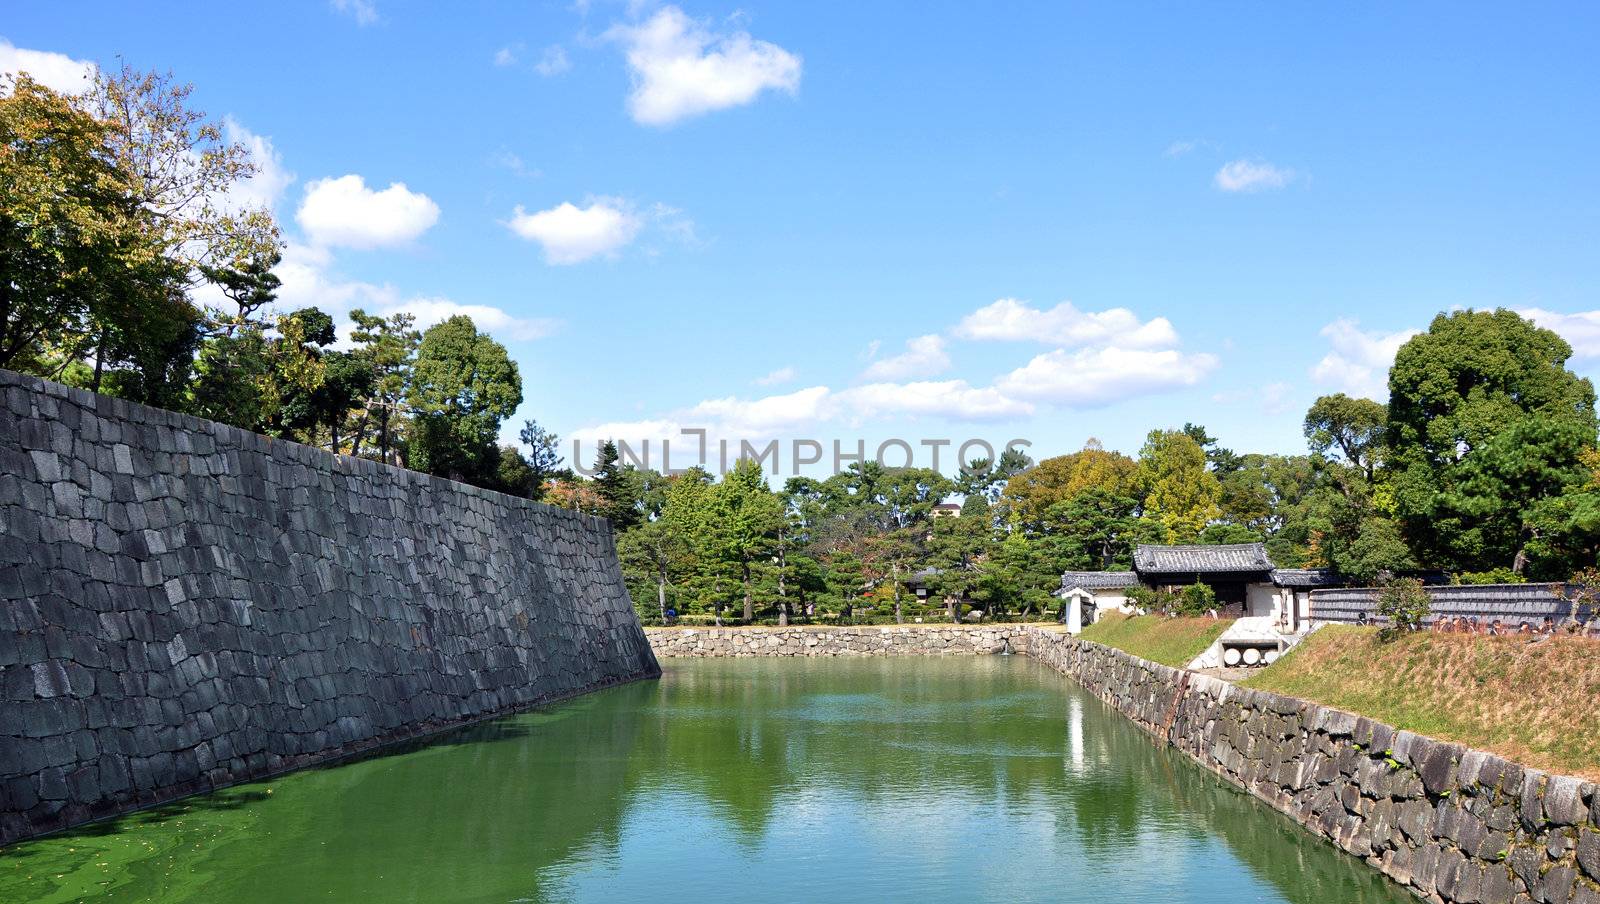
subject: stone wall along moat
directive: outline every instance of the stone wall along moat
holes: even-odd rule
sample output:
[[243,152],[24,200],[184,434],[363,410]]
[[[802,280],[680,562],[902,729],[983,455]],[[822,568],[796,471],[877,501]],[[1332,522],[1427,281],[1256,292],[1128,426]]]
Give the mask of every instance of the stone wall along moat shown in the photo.
[[608,524],[600,519],[0,371],[0,843],[378,746],[659,672],[625,591]]

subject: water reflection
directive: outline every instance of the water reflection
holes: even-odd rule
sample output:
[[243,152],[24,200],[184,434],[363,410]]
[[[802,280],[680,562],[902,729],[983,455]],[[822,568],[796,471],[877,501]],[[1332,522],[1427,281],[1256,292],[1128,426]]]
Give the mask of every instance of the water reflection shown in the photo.
[[0,900],[553,902],[682,901],[1171,901],[1396,902],[1410,899],[1356,862],[1298,833],[1286,820],[1150,741],[1100,702],[1020,656],[944,659],[669,662],[666,676],[457,733],[441,742],[242,788],[159,814],[143,814],[0,852]]

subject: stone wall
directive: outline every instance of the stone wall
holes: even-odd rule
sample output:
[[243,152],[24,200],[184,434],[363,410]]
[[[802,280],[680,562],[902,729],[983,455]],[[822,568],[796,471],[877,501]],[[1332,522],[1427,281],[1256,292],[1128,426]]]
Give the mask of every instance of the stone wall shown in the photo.
[[659,672],[625,592],[609,528],[602,520],[0,371],[0,843],[374,747]]
[[1028,653],[1078,682],[1159,739],[1174,746],[1226,780],[1286,813],[1299,823],[1429,900],[1465,904],[1600,904],[1600,793],[1595,784],[1526,768],[1493,755],[1434,740],[1327,707],[1161,666],[1113,649],[1043,629],[1031,629]]
[[832,656],[993,654],[1005,651],[1025,652],[1030,633],[1024,625],[903,625],[899,626],[793,626],[785,628],[645,628],[645,632],[658,657]]

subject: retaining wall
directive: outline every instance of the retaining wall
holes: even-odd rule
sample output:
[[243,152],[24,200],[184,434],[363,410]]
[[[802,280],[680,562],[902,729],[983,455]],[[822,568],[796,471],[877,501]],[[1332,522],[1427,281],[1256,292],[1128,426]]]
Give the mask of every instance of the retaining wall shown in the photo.
[[1123,652],[1047,630],[1032,629],[1028,653],[1070,677],[1161,740],[1180,749],[1207,768],[1429,900],[1465,904],[1600,904],[1600,796],[1595,784],[1524,767],[1493,755],[1424,737],[1328,707],[1158,665]]
[[895,626],[792,626],[784,628],[743,627],[729,628],[645,628],[645,633],[658,657],[837,656],[910,655],[960,655],[1024,652],[1031,633],[1022,625],[965,626],[947,625],[899,625]]
[[0,843],[367,749],[659,672],[627,596],[606,521],[0,371]]

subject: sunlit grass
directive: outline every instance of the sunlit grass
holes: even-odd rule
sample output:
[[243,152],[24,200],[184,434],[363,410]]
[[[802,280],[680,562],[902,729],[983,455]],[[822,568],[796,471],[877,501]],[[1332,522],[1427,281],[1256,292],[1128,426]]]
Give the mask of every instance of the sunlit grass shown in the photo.
[[1384,642],[1375,629],[1331,625],[1313,634],[1273,665],[1247,681],[1246,685],[1304,698],[1361,714],[1404,729],[1490,751],[1536,768],[1600,779],[1600,640],[1558,636],[1534,642],[1524,637],[1492,637],[1419,633]]
[[1203,617],[1126,616],[1119,613],[1108,613],[1083,631],[1081,638],[1126,651],[1142,658],[1181,669],[1208,648],[1232,623],[1232,619],[1214,619]]

